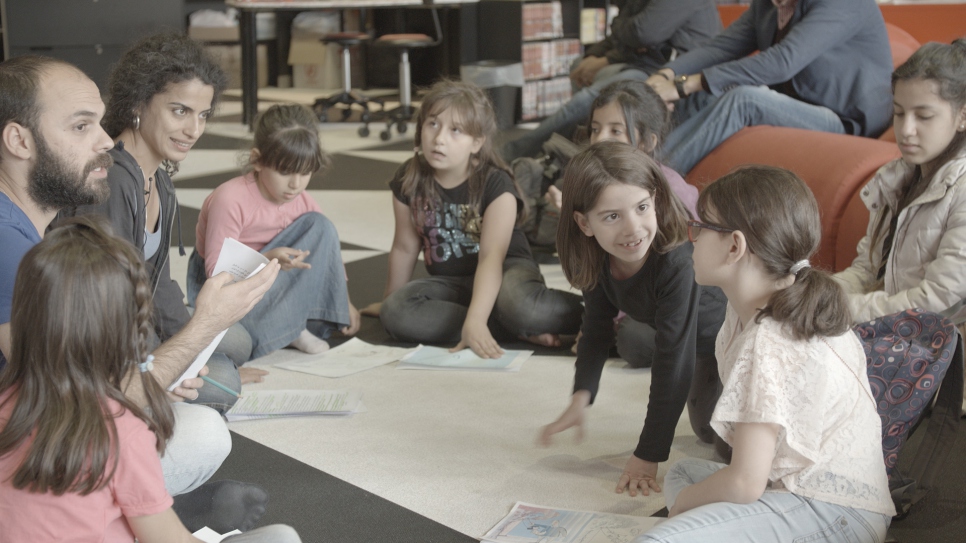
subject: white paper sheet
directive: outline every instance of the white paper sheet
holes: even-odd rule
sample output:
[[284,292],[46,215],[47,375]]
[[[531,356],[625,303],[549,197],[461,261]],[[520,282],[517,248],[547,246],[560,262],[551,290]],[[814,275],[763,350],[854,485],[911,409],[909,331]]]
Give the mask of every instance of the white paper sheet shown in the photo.
[[232,238],[226,238],[211,276],[227,271],[238,281],[242,280],[252,275],[270,262],[265,256]]
[[362,395],[360,391],[350,390],[259,390],[243,394],[236,403],[225,415],[229,422],[262,418],[321,415],[348,415],[358,411]]
[[219,534],[206,526],[191,534],[205,543],[219,543],[224,539],[230,536],[243,533],[239,530],[234,530],[224,534]]
[[465,349],[451,354],[448,349],[436,347],[420,346],[419,349],[403,358],[397,368],[403,370],[456,370],[501,371],[514,372],[520,370],[523,362],[532,355],[533,351],[524,351],[506,350],[501,358],[495,359],[485,359],[478,356],[469,349]]
[[[258,252],[231,238],[226,238],[214,270],[213,276],[226,270],[238,281],[248,278],[257,273],[269,263],[268,259]],[[168,391],[172,391],[186,379],[196,378],[228,330],[222,330],[214,339],[192,362],[182,375],[168,387]]]
[[337,378],[346,376],[399,360],[416,349],[373,345],[354,337],[341,345],[318,355],[310,355],[296,351],[283,353],[287,359],[274,364],[275,367],[331,378]]
[[631,541],[665,519],[654,517],[643,517],[594,512],[573,511],[517,502],[514,506],[509,515],[483,536],[482,541],[497,543],[540,543],[544,542],[565,543],[609,543]]

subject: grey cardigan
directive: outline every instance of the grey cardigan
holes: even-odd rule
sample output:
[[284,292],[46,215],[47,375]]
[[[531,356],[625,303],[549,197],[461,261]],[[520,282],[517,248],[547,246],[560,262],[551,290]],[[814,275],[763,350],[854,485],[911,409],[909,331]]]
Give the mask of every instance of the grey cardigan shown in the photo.
[[[162,213],[160,219],[161,244],[154,256],[146,262],[153,295],[155,332],[162,343],[182,329],[191,317],[184,304],[184,295],[178,284],[170,276],[170,260],[169,256],[172,228],[177,217],[178,224],[179,250],[184,254],[183,244],[181,240],[180,218],[173,183],[165,170],[160,167],[156,172],[155,194],[162,199]],[[116,163],[108,172],[108,183],[110,187],[110,196],[104,203],[92,206],[84,206],[71,211],[61,212],[63,216],[97,213],[104,215],[109,219],[115,234],[132,243],[143,257],[146,219],[143,176],[135,159],[124,149],[123,142],[119,142],[109,153]]]
[[[890,125],[892,112],[891,75],[893,69],[889,41],[881,11],[874,0],[798,0],[788,33],[778,44],[773,44],[777,28],[777,10],[770,0],[752,0],[750,8],[731,25],[707,44],[680,57],[666,66],[678,74],[702,73],[712,94],[718,95],[738,85],[758,85],[775,86],[789,81],[801,101],[829,108],[841,118],[848,133],[876,138]],[[755,50],[761,53],[749,57]]]

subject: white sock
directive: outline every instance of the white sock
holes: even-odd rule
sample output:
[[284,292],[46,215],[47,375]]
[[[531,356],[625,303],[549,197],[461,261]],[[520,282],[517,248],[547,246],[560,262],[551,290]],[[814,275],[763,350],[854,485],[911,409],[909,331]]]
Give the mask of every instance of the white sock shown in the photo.
[[314,335],[307,330],[303,330],[298,337],[289,345],[292,347],[309,354],[318,354],[327,351],[330,347],[326,341]]

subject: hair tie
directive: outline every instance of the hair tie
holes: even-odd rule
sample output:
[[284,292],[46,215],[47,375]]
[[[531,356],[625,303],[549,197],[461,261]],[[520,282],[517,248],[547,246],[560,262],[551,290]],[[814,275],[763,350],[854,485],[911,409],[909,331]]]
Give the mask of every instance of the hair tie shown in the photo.
[[806,258],[797,262],[792,265],[789,271],[790,274],[796,275],[803,269],[811,266],[810,262]]
[[144,362],[140,363],[139,366],[140,372],[144,373],[145,372],[149,372],[153,370],[153,364],[154,356],[149,354]]

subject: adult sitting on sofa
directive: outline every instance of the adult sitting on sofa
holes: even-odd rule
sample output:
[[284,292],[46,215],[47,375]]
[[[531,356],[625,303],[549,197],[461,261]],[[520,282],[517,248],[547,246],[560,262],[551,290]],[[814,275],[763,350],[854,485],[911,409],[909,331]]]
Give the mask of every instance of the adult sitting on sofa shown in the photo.
[[746,126],[761,125],[787,126],[834,133],[876,137],[888,127],[891,115],[890,79],[892,67],[888,37],[881,12],[874,0],[752,0],[750,8],[737,20],[709,43],[674,60],[648,78],[648,82],[674,109],[678,126],[666,140],[665,149],[668,165],[681,173],[689,172],[702,158],[733,134]]
[[520,157],[532,157],[540,152],[542,144],[555,132],[571,138],[577,125],[588,117],[592,103],[603,88],[613,82],[623,80],[644,80],[668,61],[705,43],[721,31],[722,25],[716,5],[712,0],[613,0],[620,12],[611,25],[611,34],[604,40],[589,47],[584,58],[573,67],[570,76],[575,88],[580,88],[567,103],[533,130],[519,138],[506,144],[501,150],[502,157],[509,162]]

